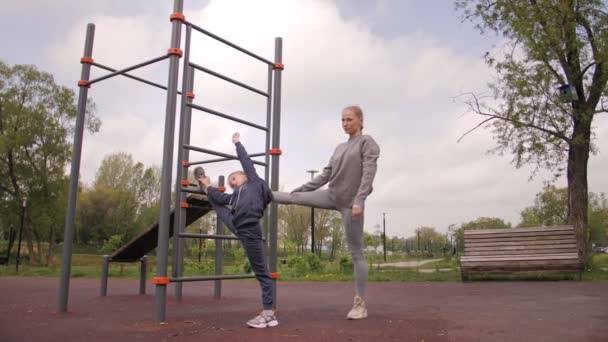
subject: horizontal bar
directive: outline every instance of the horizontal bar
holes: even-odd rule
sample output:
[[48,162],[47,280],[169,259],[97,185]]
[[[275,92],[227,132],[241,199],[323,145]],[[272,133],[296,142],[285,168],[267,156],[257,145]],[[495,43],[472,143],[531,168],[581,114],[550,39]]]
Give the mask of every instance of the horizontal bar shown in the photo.
[[264,131],[268,131],[268,128],[251,122],[234,117],[203,106],[197,105],[191,103],[187,103],[186,105],[192,108],[211,114],[227,119],[247,125]]
[[113,77],[117,75],[121,75],[129,71],[137,69],[163,60],[168,58],[169,56],[168,54],[150,60],[145,62],[140,63],[111,73],[97,78],[89,81],[88,84],[93,84],[109,78]]
[[208,194],[200,190],[198,190],[187,188],[181,188],[181,191],[186,193],[190,193],[202,195],[206,195]]
[[[193,146],[185,144],[184,143],[183,148],[203,153],[214,155],[221,157],[226,158],[226,160],[236,160],[239,158],[236,156],[227,154],[194,146]],[[252,160],[253,163],[258,165],[265,166],[266,166],[266,163],[254,160]],[[192,165],[192,163],[189,164]]]
[[[160,84],[149,81],[142,78],[125,73],[123,73],[122,76],[133,79],[152,86],[165,90],[167,90],[167,87]],[[105,70],[113,72],[116,72],[117,70],[95,62],[92,65]],[[181,91],[177,91],[177,94],[182,94]]]
[[257,277],[253,274],[244,274],[242,275],[222,275],[206,276],[186,277],[170,278],[170,282],[182,282],[203,281],[221,280],[244,279],[251,279]]
[[189,61],[189,65],[194,68],[198,70],[214,76],[218,78],[222,79],[226,81],[242,87],[251,91],[267,97],[269,96],[267,93],[255,88],[238,81],[211,70],[203,67]]
[[109,261],[107,262],[112,263],[128,263],[141,262],[141,258],[129,259],[113,259],[111,258],[107,260]]
[[[225,161],[232,160],[234,160],[231,158],[220,158],[216,159],[213,159],[201,161],[193,162],[189,162],[189,165],[199,165],[212,163]],[[250,154],[249,157],[251,158],[255,157],[264,156],[267,154],[263,152],[262,153]]]
[[201,209],[206,209],[210,210],[213,208],[210,206],[202,206],[190,204],[188,202],[188,204],[190,208]]
[[239,240],[239,238],[233,235],[214,235],[206,234],[186,233],[179,233],[179,237],[190,238],[208,239],[217,240]]
[[229,46],[248,55],[265,63],[270,65],[274,65],[274,63],[249,51],[241,47],[222,38],[202,28],[190,22],[186,21],[186,25],[190,26],[194,29],[200,32]]

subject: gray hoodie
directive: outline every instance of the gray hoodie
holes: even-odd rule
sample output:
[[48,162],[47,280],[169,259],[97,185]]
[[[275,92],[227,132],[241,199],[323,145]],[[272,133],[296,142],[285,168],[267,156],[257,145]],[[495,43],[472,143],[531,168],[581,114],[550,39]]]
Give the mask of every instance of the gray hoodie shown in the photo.
[[314,191],[329,182],[328,187],[332,198],[335,202],[338,208],[349,208],[356,204],[363,207],[366,199],[373,189],[373,182],[377,168],[377,162],[380,152],[380,148],[371,136],[367,135],[358,135],[337,146],[327,166],[323,170],[321,173],[309,182],[293,190],[295,192],[301,192]]

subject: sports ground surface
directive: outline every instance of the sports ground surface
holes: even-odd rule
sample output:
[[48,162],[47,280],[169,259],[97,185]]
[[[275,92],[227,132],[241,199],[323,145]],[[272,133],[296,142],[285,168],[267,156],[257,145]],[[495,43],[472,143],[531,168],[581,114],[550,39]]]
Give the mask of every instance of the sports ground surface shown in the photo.
[[512,282],[370,282],[367,295],[368,318],[361,321],[347,321],[345,317],[352,300],[352,282],[279,282],[278,327],[266,329],[248,329],[244,322],[259,311],[259,287],[254,281],[224,281],[222,300],[214,300],[212,282],[184,284],[184,298],[180,305],[169,296],[166,325],[153,321],[154,298],[152,285],[148,285],[148,295],[137,295],[138,281],[110,279],[107,297],[99,297],[99,281],[92,279],[72,279],[68,314],[55,314],[58,278],[0,278],[0,341],[105,341],[389,341],[608,341],[608,281]]

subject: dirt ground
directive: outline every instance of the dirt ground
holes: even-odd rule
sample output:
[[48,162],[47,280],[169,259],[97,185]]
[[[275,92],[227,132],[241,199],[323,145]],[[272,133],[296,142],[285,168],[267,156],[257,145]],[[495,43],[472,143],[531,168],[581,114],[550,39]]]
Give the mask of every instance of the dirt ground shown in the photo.
[[345,316],[352,300],[353,285],[349,282],[279,282],[278,316],[280,326],[267,329],[249,329],[244,322],[259,311],[259,288],[254,281],[224,281],[223,300],[213,300],[213,283],[184,283],[184,297],[181,304],[176,303],[171,294],[168,300],[166,325],[153,321],[153,285],[148,285],[148,295],[137,295],[138,281],[110,279],[107,297],[99,297],[99,281],[91,279],[72,279],[68,314],[55,314],[59,279],[35,278],[0,278],[0,341],[105,341],[394,341],[608,341],[608,281],[583,282],[572,281],[550,282],[373,282],[368,284],[367,303],[370,317],[361,321],[346,321]]

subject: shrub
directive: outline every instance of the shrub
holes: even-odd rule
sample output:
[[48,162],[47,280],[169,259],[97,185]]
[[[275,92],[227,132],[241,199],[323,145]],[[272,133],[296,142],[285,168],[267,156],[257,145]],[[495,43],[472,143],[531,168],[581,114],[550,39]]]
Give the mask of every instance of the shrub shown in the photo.
[[306,261],[310,270],[310,271],[315,272],[322,271],[323,269],[323,265],[320,259],[316,254],[312,253],[306,255]]
[[352,260],[349,256],[343,255],[342,257],[341,255],[339,262],[340,272],[345,273],[352,273],[354,265]]

